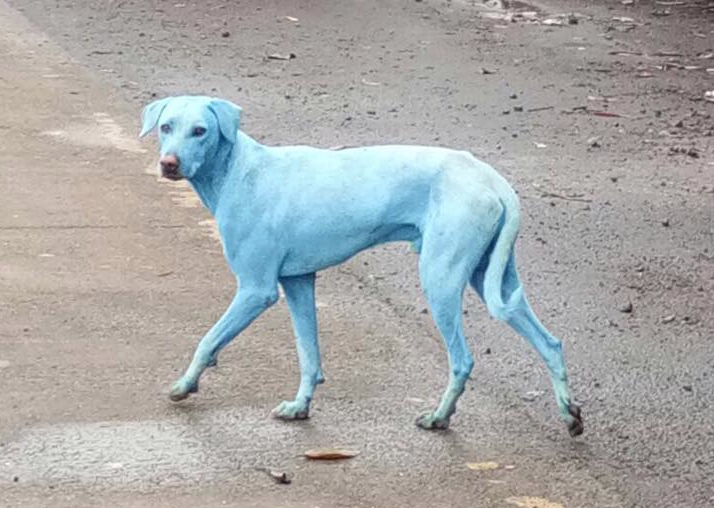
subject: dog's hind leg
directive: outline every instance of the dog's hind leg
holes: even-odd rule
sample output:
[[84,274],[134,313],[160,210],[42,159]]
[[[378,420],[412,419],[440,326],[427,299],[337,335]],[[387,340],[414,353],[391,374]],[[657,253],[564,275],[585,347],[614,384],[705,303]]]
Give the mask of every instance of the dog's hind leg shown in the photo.
[[242,286],[225,312],[199,343],[192,360],[184,375],[172,386],[169,396],[172,401],[179,401],[198,391],[198,380],[205,369],[215,363],[218,353],[224,347],[240,333],[267,308],[278,300],[277,285],[259,286],[246,285]]
[[296,340],[301,375],[299,388],[295,400],[283,402],[274,409],[272,413],[276,418],[290,420],[308,418],[310,403],[313,397],[316,385],[324,381],[322,373],[318,339],[315,300],[315,273],[305,275],[281,278],[280,283],[283,287],[293,324],[294,333]]
[[417,425],[425,429],[447,429],[450,419],[456,409],[456,403],[465,389],[465,385],[473,366],[473,358],[464,337],[461,320],[461,306],[463,287],[436,287],[424,282],[424,287],[435,322],[444,340],[447,349],[450,369],[448,385],[436,410],[421,416],[417,419]]
[[[572,402],[569,393],[566,368],[562,350],[562,343],[549,332],[539,321],[525,298],[515,265],[515,258],[511,252],[507,262],[501,285],[501,298],[496,298],[501,302],[508,302],[504,305],[488,303],[488,294],[485,299],[491,313],[497,318],[503,320],[530,343],[545,363],[549,371],[561,417],[565,422],[571,435],[576,436],[582,433],[584,428],[580,408]],[[472,279],[472,284],[479,294],[483,296],[483,273],[477,271]]]
[[[463,292],[472,273],[498,228],[499,206],[495,203],[486,200],[480,203],[473,203],[461,209],[439,210],[431,216],[424,235],[419,265],[421,282],[435,323],[445,342],[450,368],[448,385],[437,408],[433,411],[419,417],[416,422],[418,426],[427,429],[446,429],[456,409],[457,401],[463,392],[474,363],[472,355],[464,336],[462,322],[462,302]],[[482,217],[475,221],[473,217]]]

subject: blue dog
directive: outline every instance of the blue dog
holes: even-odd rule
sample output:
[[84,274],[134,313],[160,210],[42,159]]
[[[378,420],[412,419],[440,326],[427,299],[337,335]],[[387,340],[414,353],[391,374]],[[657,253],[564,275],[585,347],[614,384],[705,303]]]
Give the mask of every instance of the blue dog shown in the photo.
[[461,312],[463,291],[469,283],[484,300],[491,315],[506,322],[535,348],[549,369],[560,412],[572,436],[582,434],[583,424],[578,406],[570,401],[561,342],[550,334],[537,319],[526,300],[515,266],[514,245],[519,227],[519,204],[514,190],[493,168],[463,151],[421,146],[374,146],[333,151],[304,146],[270,147],[261,145],[239,130],[241,109],[230,102],[200,95],[163,98],[148,105],[143,111],[142,137],[158,126],[161,175],[172,180],[187,179],[216,220],[227,260],[240,285],[239,290],[227,310],[201,341],[186,372],[171,388],[170,399],[178,402],[198,390],[198,381],[205,368],[215,365],[219,351],[278,299],[278,283],[283,287],[293,324],[300,366],[300,384],[295,400],[283,402],[272,411],[275,417],[287,420],[307,418],[316,385],[324,381],[318,344],[314,289],[316,272],[342,262],[368,247],[391,241],[409,241],[420,255],[419,275],[433,318],[446,344],[450,368],[449,384],[436,410],[417,418],[417,425],[426,429],[446,429],[472,369],[473,359],[463,334]]

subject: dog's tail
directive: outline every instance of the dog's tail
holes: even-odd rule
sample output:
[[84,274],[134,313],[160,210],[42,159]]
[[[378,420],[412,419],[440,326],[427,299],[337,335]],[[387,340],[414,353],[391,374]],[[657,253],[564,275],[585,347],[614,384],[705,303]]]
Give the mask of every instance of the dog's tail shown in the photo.
[[520,222],[518,198],[512,191],[507,197],[501,197],[503,208],[500,227],[493,241],[493,245],[485,272],[483,287],[483,298],[490,313],[498,319],[506,320],[513,309],[519,304],[523,297],[523,288],[518,279],[515,269],[514,246],[518,233]]

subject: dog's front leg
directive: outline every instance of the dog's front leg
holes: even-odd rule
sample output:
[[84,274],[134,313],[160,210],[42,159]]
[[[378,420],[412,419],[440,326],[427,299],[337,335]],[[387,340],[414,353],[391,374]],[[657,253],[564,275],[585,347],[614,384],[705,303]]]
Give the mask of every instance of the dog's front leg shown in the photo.
[[308,418],[309,412],[309,406],[314,394],[316,385],[323,382],[324,378],[322,373],[317,331],[317,324],[315,302],[315,273],[298,276],[281,278],[280,283],[283,287],[293,323],[294,333],[296,340],[301,375],[299,388],[294,401],[284,401],[271,412],[276,418],[288,420]]
[[276,284],[257,288],[253,286],[241,287],[228,308],[222,316],[209,331],[200,342],[195,352],[193,359],[184,375],[172,386],[170,393],[170,400],[179,401],[198,391],[198,381],[205,368],[216,364],[217,353],[239,334],[256,318],[266,309],[276,302],[278,297]]

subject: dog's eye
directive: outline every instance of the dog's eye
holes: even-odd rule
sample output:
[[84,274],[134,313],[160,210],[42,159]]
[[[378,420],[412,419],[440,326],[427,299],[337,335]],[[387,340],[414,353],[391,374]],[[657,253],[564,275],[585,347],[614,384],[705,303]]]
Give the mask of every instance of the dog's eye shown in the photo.
[[161,132],[165,134],[166,134],[170,133],[171,129],[171,126],[168,124],[162,124],[160,128]]
[[202,127],[196,127],[193,129],[193,133],[192,133],[194,137],[199,137],[203,136],[206,132],[206,128]]

